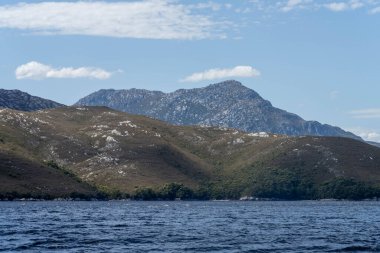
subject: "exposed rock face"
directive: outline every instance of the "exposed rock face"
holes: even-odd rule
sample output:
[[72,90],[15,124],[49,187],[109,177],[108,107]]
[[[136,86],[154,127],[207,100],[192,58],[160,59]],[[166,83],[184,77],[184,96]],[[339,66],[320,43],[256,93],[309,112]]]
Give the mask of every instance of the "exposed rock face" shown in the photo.
[[30,94],[16,90],[8,90],[0,89],[0,107],[7,108],[24,111],[34,111],[43,109],[47,109],[60,107],[65,106],[53,101],[30,95]]
[[339,136],[360,139],[360,137],[336,127],[319,123],[315,121],[306,121],[297,115],[285,111],[272,106],[270,102],[264,99],[256,92],[244,86],[239,82],[232,80],[210,85],[204,88],[191,89],[187,90],[183,89],[170,93],[165,93],[157,91],[151,91],[139,89],[121,90],[101,90],[90,95],[78,101],[76,105],[99,106],[106,106],[118,110],[135,114],[145,115],[179,125],[204,125],[234,128],[251,132],[259,132],[263,131],[294,136],[310,135],[319,136]]

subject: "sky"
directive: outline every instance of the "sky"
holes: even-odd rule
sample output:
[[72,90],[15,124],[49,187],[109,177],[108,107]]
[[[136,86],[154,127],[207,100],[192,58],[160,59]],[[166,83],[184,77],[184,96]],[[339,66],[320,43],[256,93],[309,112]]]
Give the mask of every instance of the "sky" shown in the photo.
[[176,0],[114,1],[31,1],[23,2],[0,0],[0,89],[15,89],[70,105],[85,96],[100,89],[121,89],[140,88],[170,92],[176,90],[202,87],[225,80],[234,79],[253,89],[275,106],[297,114],[305,119],[338,126],[369,140],[380,142],[380,0],[210,0],[182,1]]

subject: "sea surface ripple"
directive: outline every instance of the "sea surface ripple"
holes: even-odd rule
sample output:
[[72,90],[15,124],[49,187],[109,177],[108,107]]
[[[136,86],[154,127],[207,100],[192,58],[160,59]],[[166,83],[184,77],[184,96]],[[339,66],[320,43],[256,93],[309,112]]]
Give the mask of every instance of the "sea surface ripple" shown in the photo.
[[184,202],[180,201],[170,202],[95,201],[89,202],[0,202],[0,252],[282,252],[380,252],[380,202],[352,202],[346,201],[332,202],[310,201],[288,202],[240,202],[236,201],[220,202]]

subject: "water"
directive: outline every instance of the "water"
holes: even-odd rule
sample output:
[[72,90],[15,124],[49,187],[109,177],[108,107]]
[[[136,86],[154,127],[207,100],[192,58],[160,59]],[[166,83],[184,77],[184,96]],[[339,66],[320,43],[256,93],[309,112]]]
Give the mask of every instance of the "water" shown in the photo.
[[5,252],[380,252],[380,202],[320,202],[306,201],[304,202],[0,202],[0,251]]

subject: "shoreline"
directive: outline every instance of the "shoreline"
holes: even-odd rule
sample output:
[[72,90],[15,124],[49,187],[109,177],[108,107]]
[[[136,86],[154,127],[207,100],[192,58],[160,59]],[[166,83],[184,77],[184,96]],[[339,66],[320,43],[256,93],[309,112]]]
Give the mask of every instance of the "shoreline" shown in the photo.
[[346,201],[355,202],[376,202],[380,201],[380,198],[366,199],[305,199],[301,200],[293,199],[263,199],[241,200],[235,199],[215,200],[217,199],[203,200],[198,199],[190,200],[161,200],[163,199],[155,200],[148,200],[126,199],[82,199],[74,198],[76,199],[68,198],[44,199],[24,198],[18,199],[20,198],[14,199],[0,199],[0,202],[311,202],[309,201],[318,202],[342,202]]

